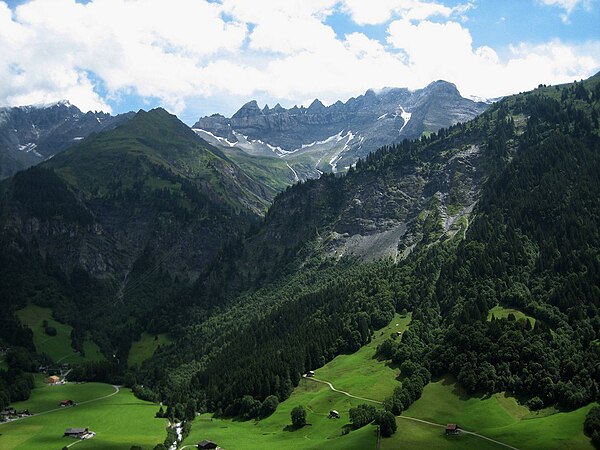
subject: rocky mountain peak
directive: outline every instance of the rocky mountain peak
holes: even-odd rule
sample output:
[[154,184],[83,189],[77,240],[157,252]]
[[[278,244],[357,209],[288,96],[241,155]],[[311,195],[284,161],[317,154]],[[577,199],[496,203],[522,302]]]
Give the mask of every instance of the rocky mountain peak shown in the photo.
[[258,104],[256,100],[251,100],[253,101],[248,102],[241,107],[231,118],[242,118],[261,115],[263,113]]
[[323,172],[343,170],[379,147],[396,143],[406,139],[415,139],[427,132],[434,132],[441,128],[471,119],[485,110],[489,105],[472,101],[461,96],[454,84],[440,80],[432,83],[425,88],[413,91],[403,88],[387,88],[377,91],[370,89],[361,95],[326,106],[317,98],[307,107],[282,108],[278,103],[274,109],[260,109],[256,101],[248,102],[230,118],[213,116],[200,118],[193,128],[214,145],[224,144],[224,149],[230,149],[232,145],[249,154],[286,159],[287,163],[293,167],[295,176],[302,178],[318,177]]
[[458,90],[455,84],[442,80],[438,80],[429,84],[424,90],[433,93],[443,93],[447,95],[451,95],[456,97],[461,98],[460,92]]
[[313,113],[318,113],[324,111],[326,108],[323,104],[319,99],[315,99],[310,105],[307,110],[308,112]]

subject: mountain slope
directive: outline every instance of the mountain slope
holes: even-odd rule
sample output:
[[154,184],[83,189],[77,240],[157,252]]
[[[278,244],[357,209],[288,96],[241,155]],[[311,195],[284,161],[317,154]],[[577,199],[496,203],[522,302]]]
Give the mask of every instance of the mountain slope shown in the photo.
[[415,91],[396,88],[388,88],[376,93],[371,89],[363,95],[325,107],[318,99],[308,107],[285,109],[278,105],[271,109],[267,106],[261,110],[255,100],[249,102],[230,118],[217,115],[201,118],[193,127],[199,135],[216,145],[221,145],[223,149],[237,148],[254,155],[278,157],[286,161],[301,179],[318,177],[319,173],[344,171],[362,157],[382,146],[400,142],[405,138],[414,139],[444,127],[469,120],[484,111],[489,105],[462,98],[454,85],[443,81],[437,81],[422,89]]
[[[56,316],[82,330],[94,330],[103,341],[104,351],[114,345],[124,353],[131,339],[143,329],[160,327],[160,318],[149,322],[145,316],[196,277],[211,261],[224,244],[244,234],[247,228],[258,219],[267,201],[264,196],[268,189],[248,176],[220,152],[203,141],[185,125],[162,109],[148,112],[141,111],[127,123],[113,130],[93,135],[44,163],[17,174],[3,183],[3,191],[0,238],[6,250],[2,256],[1,274],[13,281],[4,288],[3,303],[12,311],[23,306],[29,297],[25,292],[35,286],[49,294],[36,296],[36,302],[53,307]],[[27,266],[35,267],[34,274],[27,273]],[[127,324],[122,331],[117,324]]]
[[[511,391],[538,405],[559,405],[570,409],[596,399],[599,382],[597,340],[600,336],[598,305],[599,285],[597,261],[600,243],[595,225],[597,218],[598,176],[600,148],[600,76],[582,83],[541,89],[503,100],[477,119],[423,139],[379,150],[343,177],[326,176],[291,187],[276,199],[262,227],[235,252],[201,278],[182,304],[188,312],[177,319],[179,325],[185,324],[178,348],[159,351],[143,378],[163,395],[175,386],[182,396],[192,395],[207,408],[228,415],[247,415],[249,400],[261,402],[270,393],[284,399],[303,373],[365,343],[371,330],[378,329],[400,309],[413,310],[413,324],[400,340],[389,340],[379,356],[401,366],[403,383],[385,405],[398,415],[416,399],[432,376],[450,372],[471,392]],[[410,253],[396,264],[388,260],[373,264],[360,264],[353,257],[336,260],[329,247],[341,231],[362,233],[389,221],[390,231],[407,214],[403,207],[414,215],[406,235],[413,235]],[[535,328],[530,322],[502,319],[487,321],[488,312],[497,303],[517,307],[536,319]],[[170,364],[177,368],[158,378],[150,370]],[[414,193],[404,192],[412,176]],[[462,158],[461,164],[453,167],[453,156]]]
[[83,113],[76,107],[64,101],[55,104],[44,106],[33,106],[6,108],[0,108],[0,179],[5,178],[20,170],[39,163],[72,146],[93,132],[114,128],[128,120],[134,113],[129,113],[116,116],[100,112],[91,112]]

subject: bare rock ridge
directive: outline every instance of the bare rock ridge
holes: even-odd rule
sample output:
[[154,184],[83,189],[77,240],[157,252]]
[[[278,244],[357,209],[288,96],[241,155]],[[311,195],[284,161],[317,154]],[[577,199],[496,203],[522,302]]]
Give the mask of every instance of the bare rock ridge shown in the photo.
[[295,106],[287,110],[278,104],[273,109],[266,105],[262,110],[255,100],[246,103],[230,118],[217,114],[199,119],[193,127],[198,134],[211,143],[227,149],[237,148],[254,155],[284,158],[303,179],[317,177],[323,172],[339,172],[352,165],[360,158],[382,146],[397,143],[406,138],[413,139],[451,125],[469,120],[482,113],[490,104],[482,102],[476,102],[462,97],[454,84],[443,81],[435,81],[425,88],[413,91],[403,88],[386,88],[378,92],[370,89],[363,95],[326,106],[316,98],[308,108]]
[[20,170],[37,164],[50,158],[56,154],[77,143],[92,133],[114,128],[129,119],[134,113],[123,114],[115,116],[101,112],[91,112],[83,113],[80,109],[66,101],[62,101],[49,105],[0,108],[0,179],[5,178]]

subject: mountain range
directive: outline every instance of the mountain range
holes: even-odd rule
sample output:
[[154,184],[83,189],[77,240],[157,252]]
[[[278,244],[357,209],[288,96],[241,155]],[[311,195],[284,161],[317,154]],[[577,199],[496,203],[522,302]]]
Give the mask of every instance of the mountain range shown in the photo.
[[326,107],[316,98],[308,108],[296,106],[287,110],[278,104],[270,109],[268,105],[261,109],[256,101],[247,102],[230,119],[217,114],[199,119],[192,127],[200,136],[235,157],[234,149],[238,149],[251,155],[279,158],[286,162],[296,179],[317,178],[321,173],[344,171],[371,152],[383,146],[398,143],[405,139],[415,139],[439,129],[472,119],[489,107],[489,103],[476,102],[462,97],[454,84],[443,81],[437,81],[422,89],[414,91],[401,88],[386,88],[379,91],[369,90],[363,95],[350,99],[344,103],[340,101]]
[[50,158],[88,136],[91,133],[113,128],[126,121],[131,117],[132,113],[123,114],[116,116],[100,112],[90,112],[84,113],[66,100],[54,104],[33,106],[0,108],[0,179],[5,178],[20,170],[37,164]]
[[[600,274],[599,255],[600,74],[584,81],[558,86],[546,86],[487,105],[462,99],[452,85],[438,81],[422,91],[390,90],[326,107],[315,102],[310,108],[260,108],[251,101],[230,119],[218,116],[201,119],[192,129],[162,109],[140,111],[119,125],[92,134],[45,161],[0,182],[0,302],[5,326],[0,329],[0,343],[35,350],[31,335],[15,313],[30,304],[50,307],[56,319],[73,327],[73,348],[81,352],[76,336],[91,336],[108,360],[75,368],[77,379],[129,384],[138,396],[229,417],[254,418],[267,398],[287,399],[304,374],[343,353],[354,353],[401,311],[412,311],[409,327],[399,339],[396,333],[377,349],[378,359],[401,370],[401,381],[382,405],[397,416],[418,399],[432,378],[452,374],[469,394],[486,395],[509,391],[532,409],[575,409],[597,400],[600,389]],[[127,366],[128,349],[143,332],[168,334],[173,344],[160,347],[140,366]],[[510,308],[526,319],[494,317],[496,307]],[[338,152],[322,175],[314,158],[330,156]],[[361,157],[365,143],[386,139],[380,148]],[[342,137],[336,151],[326,142],[332,136]],[[394,141],[401,132],[414,138]]]

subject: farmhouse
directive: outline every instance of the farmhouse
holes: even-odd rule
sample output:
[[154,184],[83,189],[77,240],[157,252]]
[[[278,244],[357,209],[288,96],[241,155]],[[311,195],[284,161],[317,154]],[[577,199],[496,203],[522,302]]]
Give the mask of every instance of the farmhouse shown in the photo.
[[0,421],[5,421],[15,417],[17,413],[15,409],[11,407],[7,407],[6,409],[0,412]]
[[313,370],[309,370],[306,375],[306,377],[314,377],[315,373]]
[[457,424],[447,424],[445,431],[445,434],[448,435],[456,435],[460,433],[460,429]]
[[331,418],[339,419],[340,417],[340,415],[338,411],[336,410],[331,410],[328,417]]
[[73,437],[81,439],[87,434],[88,434],[89,430],[88,428],[67,428],[65,431],[63,436]]
[[62,400],[59,404],[59,406],[63,407],[68,406],[76,406],[76,402],[72,401],[74,400],[67,399],[66,400]]
[[47,384],[52,384],[57,383],[60,381],[60,377],[56,375],[51,375],[53,376],[50,376],[45,380]]
[[199,442],[197,446],[197,448],[202,450],[209,449],[218,449],[219,447],[217,444],[209,440],[204,440],[200,442]]

